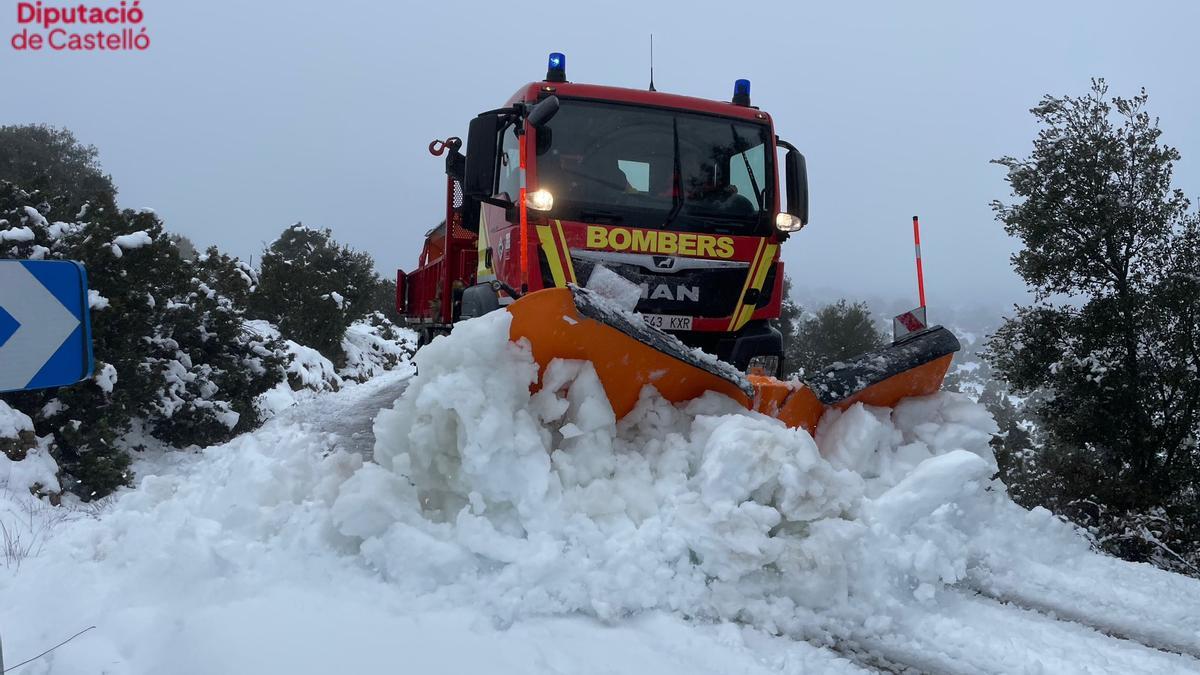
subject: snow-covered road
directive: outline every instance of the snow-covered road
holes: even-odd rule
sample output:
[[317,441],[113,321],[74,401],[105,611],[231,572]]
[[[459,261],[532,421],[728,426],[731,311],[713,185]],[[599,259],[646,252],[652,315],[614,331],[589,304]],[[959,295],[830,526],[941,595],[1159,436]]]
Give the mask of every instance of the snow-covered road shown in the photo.
[[600,402],[589,367],[566,365],[547,374],[547,388],[531,397],[527,354],[488,337],[508,332],[480,323],[423,350],[420,377],[397,372],[299,402],[254,433],[200,453],[165,453],[138,462],[139,482],[96,514],[80,510],[69,517],[17,495],[0,493],[0,516],[8,528],[43,543],[19,564],[0,569],[0,634],[9,666],[92,624],[97,628],[19,671],[26,675],[81,673],[317,673],[378,671],[468,673],[856,673],[877,671],[952,673],[1200,673],[1200,581],[1097,555],[1074,532],[1045,512],[1020,510],[991,479],[988,421],[971,402],[949,394],[906,403],[893,411],[857,407],[824,422],[815,440],[711,396],[676,409],[651,395],[620,425]]

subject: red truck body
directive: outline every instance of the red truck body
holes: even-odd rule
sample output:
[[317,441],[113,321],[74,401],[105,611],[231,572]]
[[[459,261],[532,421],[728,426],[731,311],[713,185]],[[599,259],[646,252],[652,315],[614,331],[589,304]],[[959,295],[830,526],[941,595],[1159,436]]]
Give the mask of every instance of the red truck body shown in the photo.
[[[769,114],[748,105],[748,95],[743,105],[652,91],[544,80],[523,85],[500,110],[526,110],[553,95],[563,108],[549,124],[500,127],[494,184],[495,199],[470,200],[464,193],[458,138],[430,145],[435,155],[449,149],[445,221],[428,233],[416,271],[397,274],[397,307],[426,341],[463,317],[463,294],[477,294],[484,283],[500,307],[523,293],[570,284],[585,285],[595,267],[603,265],[643,288],[637,309],[654,325],[674,333],[683,340],[742,366],[757,353],[781,358],[782,345],[770,321],[779,317],[784,283],[780,244],[788,235],[774,227],[781,203],[777,156],[781,146]],[[594,153],[621,168],[612,191],[613,214],[605,210],[567,209],[573,190],[595,195],[613,184],[585,171]],[[713,191],[715,203],[726,204],[735,199],[745,214],[725,221],[684,215],[676,225],[671,220]],[[632,137],[617,141],[617,151],[599,142],[583,148],[569,144],[600,126],[611,138],[638,133],[639,124],[646,127],[645,144]],[[528,195],[541,189],[555,194],[556,210],[540,211],[527,207]],[[626,202],[673,204],[671,211],[617,210]],[[685,161],[690,175],[701,175],[685,185],[680,177]],[[673,173],[670,152],[649,147],[655,144],[675,151]],[[610,118],[627,115],[627,124]]]

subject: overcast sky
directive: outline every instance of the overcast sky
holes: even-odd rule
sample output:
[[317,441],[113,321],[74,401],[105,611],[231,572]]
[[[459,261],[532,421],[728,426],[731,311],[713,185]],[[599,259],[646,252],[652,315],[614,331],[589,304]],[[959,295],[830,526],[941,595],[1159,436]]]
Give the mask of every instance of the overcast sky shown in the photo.
[[461,135],[475,113],[498,106],[521,84],[544,77],[546,53],[564,51],[570,80],[642,88],[648,81],[648,35],[655,33],[656,85],[662,91],[726,100],[739,76],[753,81],[753,103],[772,113],[779,134],[807,154],[813,222],[783,247],[787,269],[798,286],[861,296],[916,297],[911,248],[911,215],[921,215],[929,305],[1020,301],[1023,287],[1007,263],[1014,246],[991,215],[989,201],[1008,197],[1002,170],[988,160],[1029,151],[1036,129],[1028,111],[1044,93],[1085,93],[1093,76],[1106,76],[1114,93],[1131,94],[1146,86],[1168,142],[1183,152],[1175,180],[1192,198],[1200,194],[1200,50],[1200,3],[1188,2],[646,2],[373,2],[285,0],[140,0],[153,42],[148,53],[15,53],[7,42],[16,27],[16,0],[0,0],[0,77],[4,93],[0,124],[39,122],[65,126],[100,149],[102,163],[119,187],[122,206],[155,208],[170,229],[242,257],[254,256],[292,221],[331,228],[340,241],[372,253],[383,272],[415,265],[424,231],[443,216],[443,163],[425,152],[430,139]]

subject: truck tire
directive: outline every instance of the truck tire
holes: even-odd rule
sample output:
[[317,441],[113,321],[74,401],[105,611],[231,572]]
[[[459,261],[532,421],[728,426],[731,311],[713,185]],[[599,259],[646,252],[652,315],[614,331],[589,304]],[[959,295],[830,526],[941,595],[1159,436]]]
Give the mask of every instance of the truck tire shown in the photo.
[[732,342],[733,343],[725,345],[729,353],[719,355],[742,371],[746,371],[751,359],[757,356],[773,356],[778,359],[776,373],[766,373],[777,377],[783,373],[783,344],[781,332],[767,321],[754,321],[747,324]]

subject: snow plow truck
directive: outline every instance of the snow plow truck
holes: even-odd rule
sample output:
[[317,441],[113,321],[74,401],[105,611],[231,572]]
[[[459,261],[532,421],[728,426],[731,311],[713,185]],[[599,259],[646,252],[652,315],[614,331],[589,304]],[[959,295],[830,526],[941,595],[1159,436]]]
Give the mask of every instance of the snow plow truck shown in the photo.
[[[641,90],[568,82],[565,55],[551,53],[545,79],[522,86],[502,107],[481,113],[470,122],[465,149],[457,136],[431,142],[429,152],[445,158],[446,212],[444,221],[428,233],[416,270],[397,273],[397,308],[424,344],[457,322],[502,309],[512,313],[510,338],[525,339],[543,370],[553,358],[591,360],[619,419],[633,408],[644,386],[653,384],[666,399],[679,402],[716,390],[792,426],[813,430],[825,410],[858,402],[893,407],[901,398],[937,392],[959,343],[947,329],[918,326],[887,347],[790,382],[775,379],[783,369],[783,338],[772,322],[780,317],[783,283],[780,246],[808,223],[808,197],[806,160],[796,147],[776,136],[771,116],[750,104],[750,81],[738,79],[730,102]],[[624,281],[625,305],[598,288],[615,275]]]

